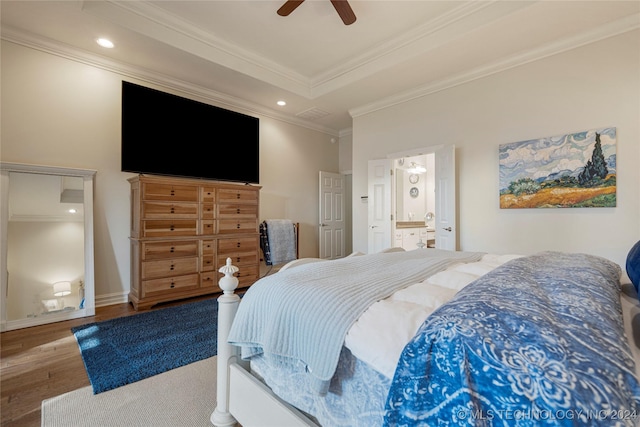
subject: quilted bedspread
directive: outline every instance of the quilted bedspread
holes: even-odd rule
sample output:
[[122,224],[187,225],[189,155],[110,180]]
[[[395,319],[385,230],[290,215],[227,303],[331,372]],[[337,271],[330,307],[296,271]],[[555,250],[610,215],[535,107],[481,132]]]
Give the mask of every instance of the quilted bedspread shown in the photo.
[[592,255],[545,252],[537,255],[515,259],[501,266],[464,288],[456,297],[430,315],[402,352],[387,399],[385,421],[386,426],[515,426],[576,425],[635,426],[640,419],[640,386],[634,372],[635,366],[623,328],[619,292],[620,269],[617,264]]
[[337,366],[346,333],[355,320],[373,303],[390,295],[395,291],[422,280],[456,263],[478,261],[484,254],[468,252],[454,252],[431,249],[431,250],[372,254],[306,264],[265,277],[251,286],[243,298],[230,331],[228,341],[241,347],[242,357],[246,359],[262,354],[285,364],[292,363],[304,366],[319,393],[326,393]]

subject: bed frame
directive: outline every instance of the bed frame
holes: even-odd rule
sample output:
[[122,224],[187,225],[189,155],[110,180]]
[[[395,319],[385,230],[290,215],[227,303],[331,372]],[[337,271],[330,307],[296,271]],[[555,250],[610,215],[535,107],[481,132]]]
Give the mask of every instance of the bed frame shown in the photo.
[[[233,426],[239,423],[244,427],[263,426],[318,427],[301,412],[279,398],[263,383],[250,373],[248,362],[241,361],[239,348],[227,343],[228,335],[241,298],[234,292],[238,284],[238,279],[232,275],[239,269],[231,264],[231,259],[227,258],[226,265],[218,270],[225,275],[218,281],[223,293],[218,299],[217,375],[217,406],[209,419],[215,427]],[[296,260],[284,266],[286,268],[293,264],[309,262],[311,260]]]

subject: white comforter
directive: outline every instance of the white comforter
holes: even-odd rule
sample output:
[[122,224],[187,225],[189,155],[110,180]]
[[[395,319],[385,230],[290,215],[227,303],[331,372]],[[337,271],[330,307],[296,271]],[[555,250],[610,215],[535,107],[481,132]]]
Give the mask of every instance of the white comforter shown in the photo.
[[392,379],[400,355],[405,345],[415,334],[418,328],[433,311],[454,297],[458,291],[476,279],[502,264],[521,255],[497,255],[487,254],[478,262],[456,264],[434,275],[422,282],[409,286],[374,304],[364,312],[348,331],[345,341],[345,345],[355,357],[365,362],[388,378]]

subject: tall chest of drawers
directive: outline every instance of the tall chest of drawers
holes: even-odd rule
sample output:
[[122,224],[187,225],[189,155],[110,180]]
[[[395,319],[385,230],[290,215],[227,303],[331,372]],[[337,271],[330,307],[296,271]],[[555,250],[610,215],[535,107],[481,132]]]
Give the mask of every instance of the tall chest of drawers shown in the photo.
[[131,186],[131,287],[129,299],[136,310],[148,308],[158,303],[219,292],[218,281],[221,275],[218,271],[229,256],[240,270],[236,275],[239,280],[239,288],[248,287],[259,278],[259,235],[258,228],[260,187],[210,181],[140,175],[129,179]]

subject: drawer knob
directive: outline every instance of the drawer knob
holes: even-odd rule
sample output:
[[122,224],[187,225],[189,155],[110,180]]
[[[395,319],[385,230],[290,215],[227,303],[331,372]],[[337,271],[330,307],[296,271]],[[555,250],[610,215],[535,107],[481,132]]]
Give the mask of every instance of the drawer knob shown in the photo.
[[240,193],[237,193],[236,196],[237,199],[240,199],[241,196]]
[[241,243],[239,242],[237,242],[237,248],[240,248],[241,247]]
[[237,214],[240,214],[240,208],[237,209]]
[[175,248],[173,247],[170,248],[170,253],[174,253],[175,252]]
[[175,265],[171,264],[170,269],[172,272],[174,270],[174,266]]
[[241,228],[241,225],[239,224],[238,223],[236,228],[239,229]]
[[175,230],[175,226],[172,224],[170,227],[170,231],[174,231]]
[[175,287],[175,283],[173,282],[171,282],[170,287],[170,288],[174,288]]
[[238,262],[240,262],[240,257],[237,257],[236,262],[240,263]]

